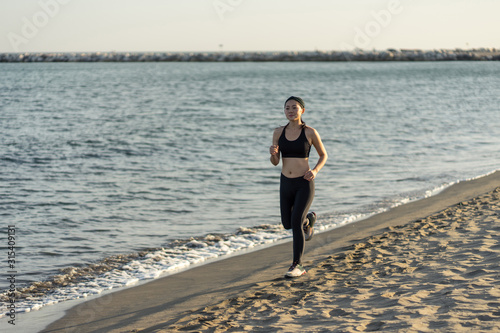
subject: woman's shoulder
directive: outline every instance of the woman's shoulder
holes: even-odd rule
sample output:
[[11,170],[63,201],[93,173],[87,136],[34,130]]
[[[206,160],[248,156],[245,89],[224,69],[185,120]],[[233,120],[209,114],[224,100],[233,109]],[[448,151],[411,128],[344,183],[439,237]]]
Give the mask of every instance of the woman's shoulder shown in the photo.
[[306,125],[304,130],[305,132],[306,138],[308,138],[308,140],[312,140],[312,142],[316,141],[319,137],[319,133],[312,127]]
[[304,127],[306,134],[308,134],[312,135],[317,134],[317,132],[313,127],[306,125]]
[[276,127],[274,130],[274,134],[277,135],[282,135],[280,134],[284,131],[282,130],[287,126],[278,126],[280,127]]
[[278,141],[281,136],[282,133],[285,126],[281,126],[276,128],[275,127],[273,134],[273,142],[277,142],[275,143],[276,145]]

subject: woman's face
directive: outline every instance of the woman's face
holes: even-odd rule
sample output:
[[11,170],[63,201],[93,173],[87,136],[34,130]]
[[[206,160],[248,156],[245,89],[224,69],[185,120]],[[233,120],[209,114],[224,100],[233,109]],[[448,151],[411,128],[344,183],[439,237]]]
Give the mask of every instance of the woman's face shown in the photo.
[[293,121],[294,120],[298,121],[301,117],[304,112],[304,110],[298,102],[294,100],[289,100],[285,105],[284,111],[285,115],[289,121]]

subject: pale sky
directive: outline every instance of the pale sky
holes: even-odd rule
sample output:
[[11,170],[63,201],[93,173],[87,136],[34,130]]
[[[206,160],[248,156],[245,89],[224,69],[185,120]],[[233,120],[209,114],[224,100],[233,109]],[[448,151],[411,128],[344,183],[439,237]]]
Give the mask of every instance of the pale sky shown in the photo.
[[127,52],[142,51],[146,52],[247,51],[299,51],[360,49],[415,48],[422,49],[500,47],[500,0],[247,0],[29,0],[2,0],[0,7],[0,52]]

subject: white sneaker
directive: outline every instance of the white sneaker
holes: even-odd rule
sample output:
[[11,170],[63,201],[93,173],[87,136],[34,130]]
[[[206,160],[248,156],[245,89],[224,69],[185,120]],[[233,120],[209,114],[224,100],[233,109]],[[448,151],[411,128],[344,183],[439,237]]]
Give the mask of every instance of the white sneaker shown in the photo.
[[306,271],[301,264],[293,263],[290,267],[288,271],[285,275],[285,277],[299,277],[307,273],[306,272]]

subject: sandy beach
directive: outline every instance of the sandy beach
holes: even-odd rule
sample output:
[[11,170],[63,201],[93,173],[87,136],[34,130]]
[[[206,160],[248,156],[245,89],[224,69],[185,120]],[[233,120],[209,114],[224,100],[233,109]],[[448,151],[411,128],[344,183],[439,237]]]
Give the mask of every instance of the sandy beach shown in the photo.
[[485,177],[456,184],[435,196],[400,206],[362,221],[320,234],[307,244],[304,264],[309,274],[297,279],[286,279],[282,277],[290,262],[291,244],[287,243],[219,261],[101,297],[74,307],[61,319],[47,327],[43,332],[360,332],[376,331],[401,332],[485,332],[500,331],[500,266],[497,261],[500,251],[500,172]]

